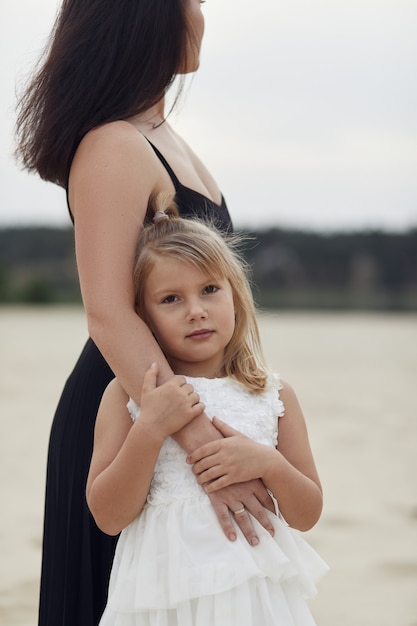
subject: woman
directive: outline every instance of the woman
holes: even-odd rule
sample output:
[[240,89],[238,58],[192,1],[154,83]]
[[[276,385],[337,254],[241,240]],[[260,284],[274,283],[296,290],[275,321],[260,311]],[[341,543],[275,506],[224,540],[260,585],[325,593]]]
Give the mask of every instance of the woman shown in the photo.
[[[197,70],[204,23],[200,0],[64,0],[45,60],[21,100],[17,128],[19,140],[18,155],[26,168],[67,189],[68,204],[74,224],[77,264],[90,337],[64,389],[52,426],[48,460],[39,626],[96,626],[105,604],[108,580],[116,541],[100,532],[88,512],[84,493],[93,440],[94,422],[103,391],[115,373],[131,398],[139,400],[143,376],[151,361],[160,363],[159,384],[173,375],[150,332],[135,313],[132,273],[136,242],[150,199],[161,191],[174,192],[181,215],[207,216],[222,228],[231,228],[226,205],[211,175],[183,140],[173,130],[166,120],[164,95],[176,76]],[[245,507],[268,529],[274,532],[263,507],[272,508],[272,502],[259,480],[230,487],[210,497],[225,534],[233,541],[236,536],[230,513]],[[176,441],[189,452],[220,435],[203,414],[179,433]],[[253,546],[259,541],[247,514],[239,515],[238,524]]]

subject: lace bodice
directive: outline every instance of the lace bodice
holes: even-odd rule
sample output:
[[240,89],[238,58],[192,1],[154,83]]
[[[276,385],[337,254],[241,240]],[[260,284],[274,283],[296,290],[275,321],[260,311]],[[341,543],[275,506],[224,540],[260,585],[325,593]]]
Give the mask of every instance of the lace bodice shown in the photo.
[[[276,447],[278,435],[278,417],[283,415],[284,408],[279,396],[280,385],[277,380],[270,378],[265,392],[260,395],[251,394],[242,385],[230,378],[221,378],[211,379],[186,377],[199,394],[206,407],[206,414],[210,418],[215,416],[257,442]],[[202,487],[198,485],[190,467],[186,462],[186,452],[170,437],[164,442],[159,455],[147,500],[148,505],[168,503],[176,500],[205,495]],[[134,421],[140,413],[140,408],[131,398],[127,406]]]

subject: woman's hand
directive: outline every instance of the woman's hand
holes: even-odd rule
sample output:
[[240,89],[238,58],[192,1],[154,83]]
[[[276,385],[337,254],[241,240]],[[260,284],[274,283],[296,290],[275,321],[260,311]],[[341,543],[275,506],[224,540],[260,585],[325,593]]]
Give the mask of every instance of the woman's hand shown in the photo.
[[246,538],[249,544],[255,547],[259,542],[259,538],[254,530],[252,522],[248,513],[251,513],[266,530],[273,536],[274,534],[274,529],[265,509],[275,512],[275,506],[273,501],[267,490],[261,480],[258,479],[231,485],[220,490],[207,494],[215,511],[223,531],[230,541],[234,541],[237,537],[235,528],[232,522],[232,516]]

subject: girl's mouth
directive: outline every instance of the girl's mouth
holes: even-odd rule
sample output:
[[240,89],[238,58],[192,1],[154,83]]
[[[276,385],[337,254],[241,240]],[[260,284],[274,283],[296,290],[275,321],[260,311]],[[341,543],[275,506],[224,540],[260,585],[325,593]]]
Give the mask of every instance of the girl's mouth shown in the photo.
[[188,338],[198,340],[202,340],[208,338],[215,332],[209,329],[198,329],[200,330],[195,330],[194,332],[187,336]]

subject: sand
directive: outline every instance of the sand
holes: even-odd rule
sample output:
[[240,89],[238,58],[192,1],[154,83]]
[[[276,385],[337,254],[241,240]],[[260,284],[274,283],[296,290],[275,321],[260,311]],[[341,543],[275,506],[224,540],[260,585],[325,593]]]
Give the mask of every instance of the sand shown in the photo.
[[[331,571],[319,586],[319,595],[310,604],[319,626],[417,626],[417,315],[404,315],[279,313],[259,317],[267,359],[296,389],[307,419],[310,435],[325,494],[325,507],[320,523],[305,537],[330,565]],[[83,312],[78,308],[25,309],[3,308],[0,312],[0,474],[1,496],[0,534],[0,624],[6,626],[35,626],[37,616],[46,452],[52,416],[63,385],[86,337],[86,325]]]

